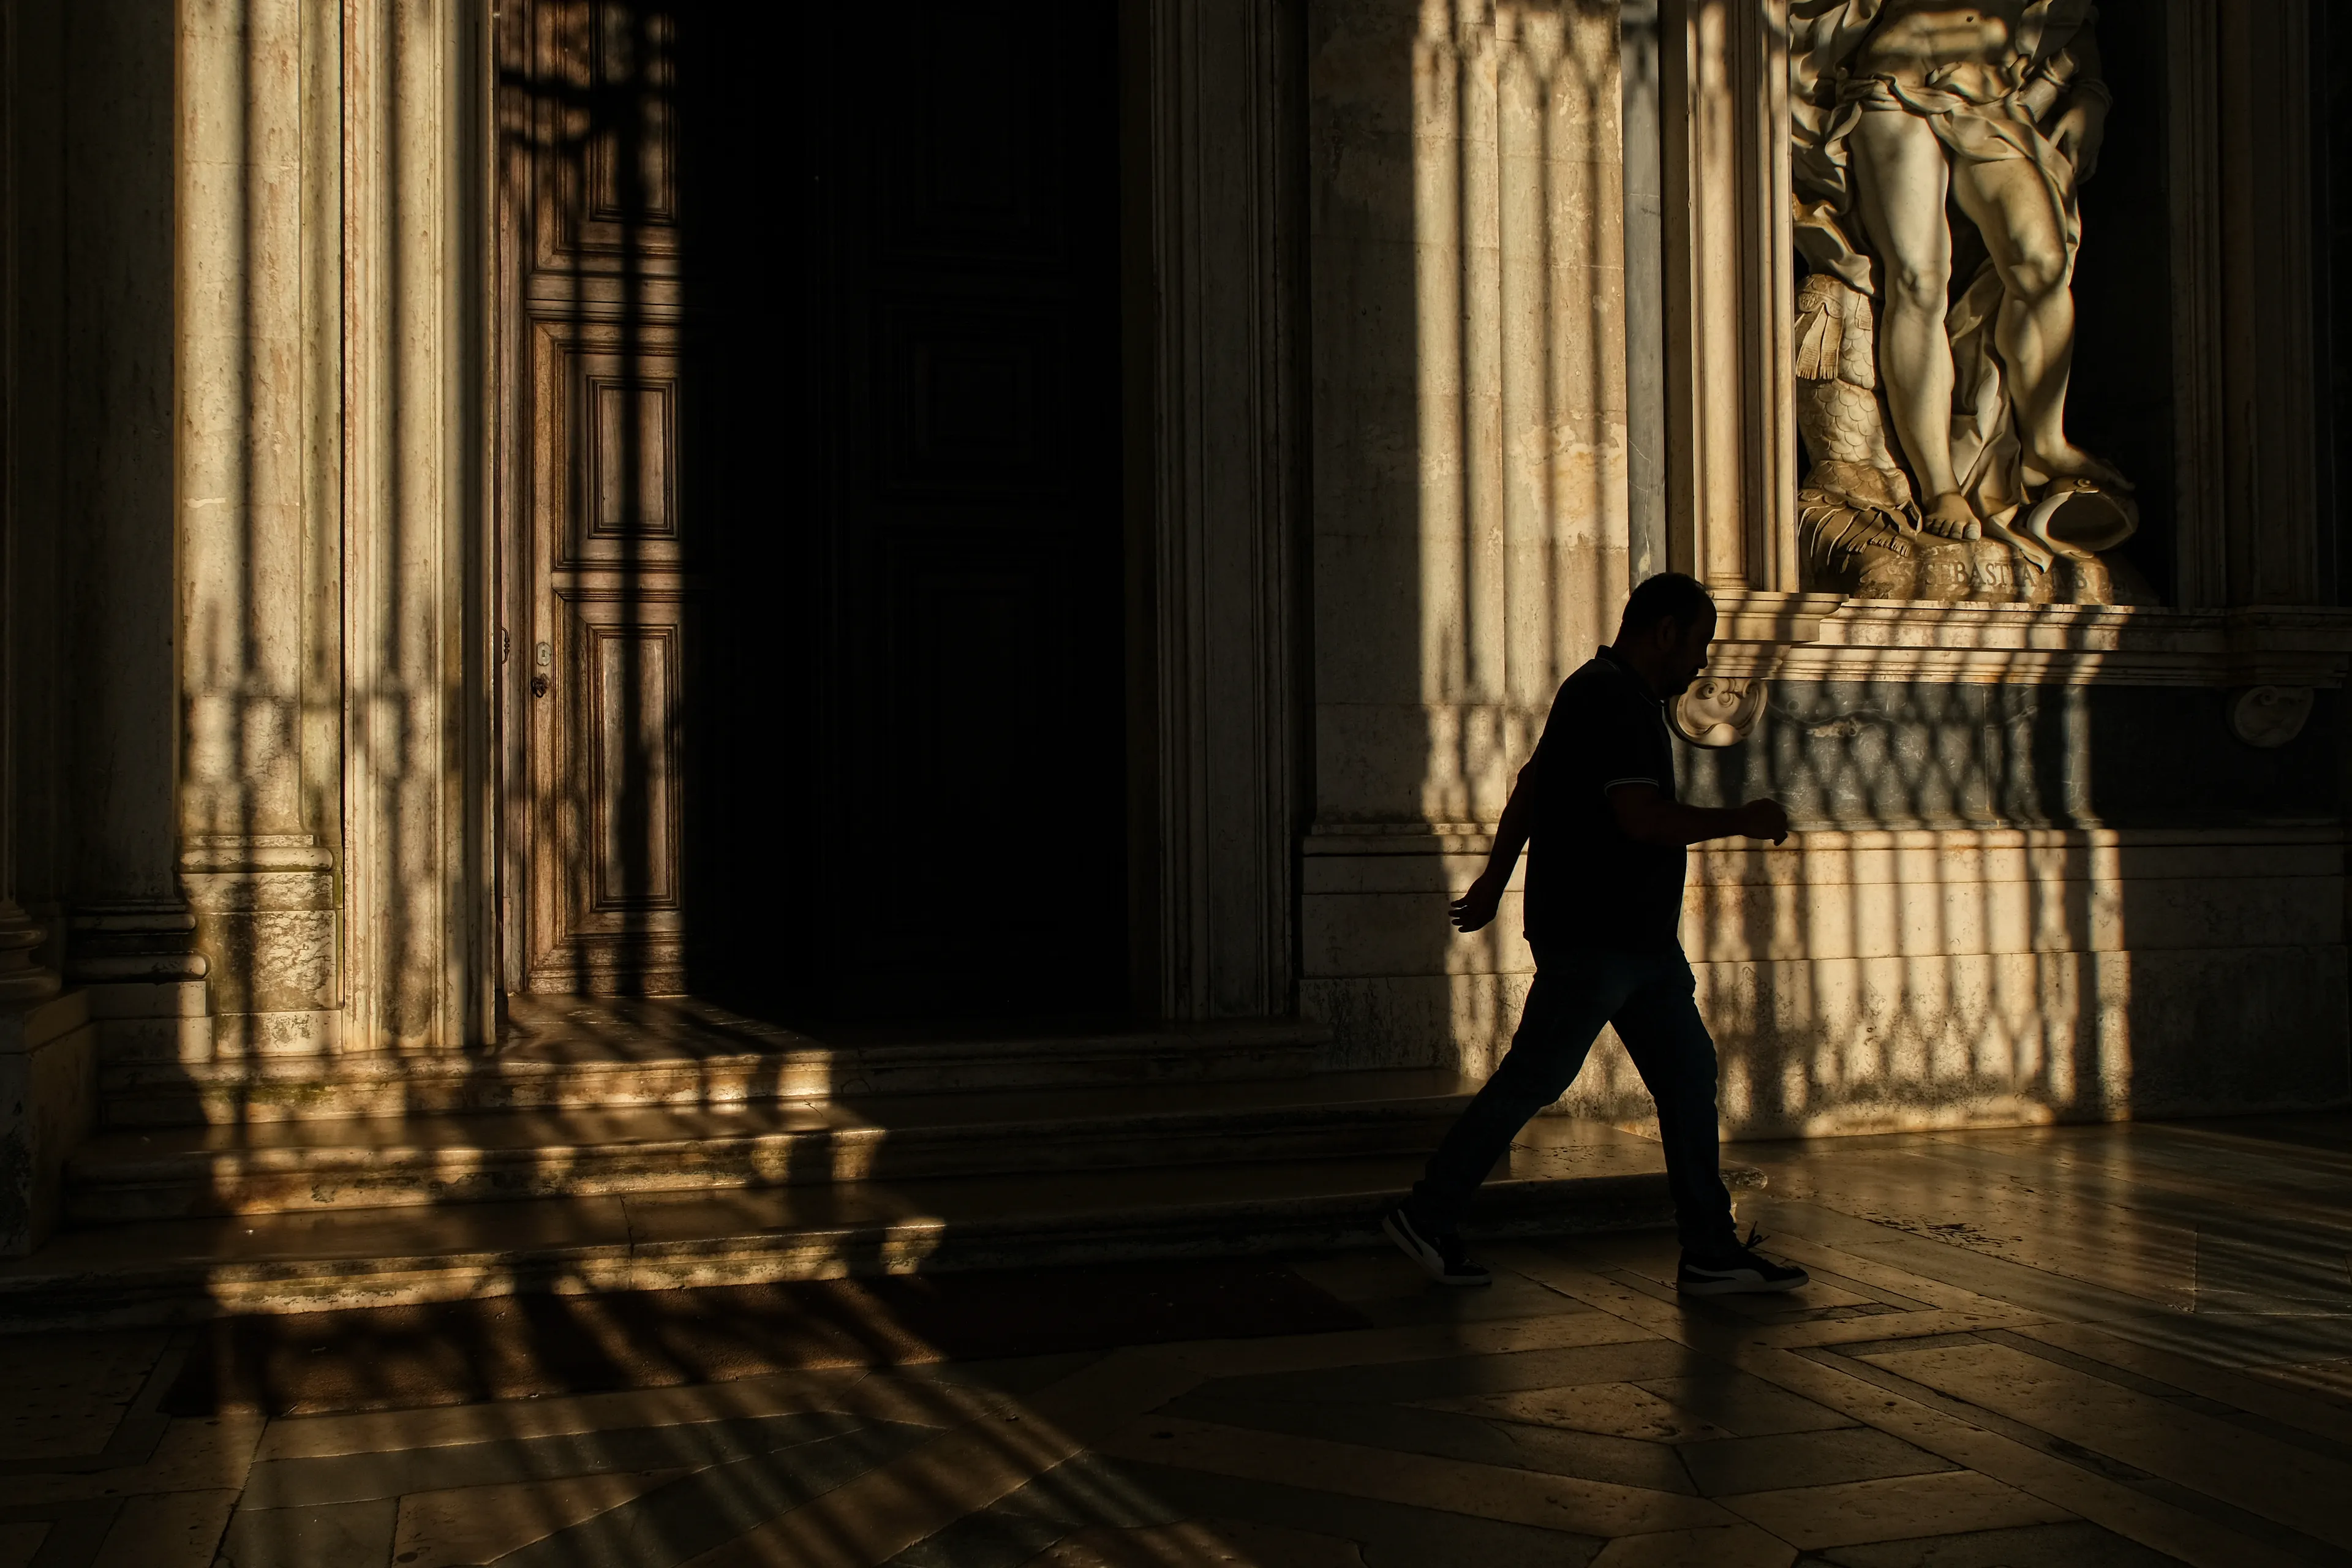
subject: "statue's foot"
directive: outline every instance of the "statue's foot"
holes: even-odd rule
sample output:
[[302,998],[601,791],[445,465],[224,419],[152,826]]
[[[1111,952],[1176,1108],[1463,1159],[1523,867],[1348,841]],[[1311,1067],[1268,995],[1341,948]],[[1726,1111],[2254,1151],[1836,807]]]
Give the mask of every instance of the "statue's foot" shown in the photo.
[[1921,526],[1926,532],[1954,540],[1971,541],[1979,538],[1982,531],[1980,521],[1964,497],[1955,491],[1938,496],[1921,514]]
[[2021,477],[2028,489],[2037,491],[2060,481],[2074,481],[2071,489],[2090,488],[2129,494],[2135,488],[2115,467],[2094,456],[2070,445],[2056,453],[2027,455],[2021,466]]

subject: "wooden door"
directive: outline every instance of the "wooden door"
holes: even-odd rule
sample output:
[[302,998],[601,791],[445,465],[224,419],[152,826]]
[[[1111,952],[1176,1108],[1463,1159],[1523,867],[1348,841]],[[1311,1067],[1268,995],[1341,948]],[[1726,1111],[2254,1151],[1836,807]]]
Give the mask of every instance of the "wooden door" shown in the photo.
[[538,989],[695,989],[798,1017],[1100,1013],[1126,988],[1125,538],[1120,498],[1116,9],[1088,5],[1052,17],[999,0],[913,0],[879,17],[850,7],[732,6],[699,0],[534,0],[507,8],[511,203],[529,243],[513,241],[530,447],[518,574],[552,670],[548,696],[510,695],[530,734],[528,984]]
[[709,542],[694,477],[680,256],[677,14],[651,0],[510,0],[499,17],[505,458],[499,477],[506,510],[502,711],[509,736],[509,983],[535,991],[665,993],[683,990],[694,724]]

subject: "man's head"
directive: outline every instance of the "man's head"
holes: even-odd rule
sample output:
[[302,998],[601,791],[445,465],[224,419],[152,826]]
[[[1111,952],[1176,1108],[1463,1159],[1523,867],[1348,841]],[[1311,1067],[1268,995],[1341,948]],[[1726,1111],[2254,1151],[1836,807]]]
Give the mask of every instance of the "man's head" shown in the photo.
[[1707,647],[1717,626],[1717,611],[1707,590],[1693,577],[1678,573],[1664,573],[1648,578],[1634,588],[1625,606],[1613,648],[1638,672],[1660,699],[1673,698],[1686,690],[1706,665]]

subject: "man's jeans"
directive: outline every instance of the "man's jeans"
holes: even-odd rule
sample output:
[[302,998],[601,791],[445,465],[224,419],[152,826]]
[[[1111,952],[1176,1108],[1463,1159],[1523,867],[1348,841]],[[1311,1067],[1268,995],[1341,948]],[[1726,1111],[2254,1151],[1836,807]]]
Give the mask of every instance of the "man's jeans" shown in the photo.
[[1581,949],[1537,952],[1538,968],[1517,1033],[1506,1058],[1444,1138],[1408,1204],[1414,1221],[1432,1233],[1456,1231],[1478,1188],[1527,1122],[1559,1097],[1577,1077],[1603,1023],[1612,1023],[1655,1102],[1680,1238],[1685,1249],[1711,1255],[1737,1243],[1730,1202],[1717,1167],[1717,1053],[1695,1005],[1695,980],[1683,952],[1630,952]]

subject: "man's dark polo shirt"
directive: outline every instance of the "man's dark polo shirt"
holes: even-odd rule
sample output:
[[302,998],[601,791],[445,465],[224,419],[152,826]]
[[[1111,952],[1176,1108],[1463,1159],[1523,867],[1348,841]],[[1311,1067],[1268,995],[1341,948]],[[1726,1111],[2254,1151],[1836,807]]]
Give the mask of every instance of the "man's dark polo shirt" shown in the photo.
[[1652,783],[1666,799],[1676,799],[1672,749],[1663,705],[1612,650],[1605,647],[1564,682],[1554,700],[1536,757],[1533,811],[1524,904],[1525,929],[1530,943],[1540,950],[1594,949],[1642,952],[1676,952],[1686,862],[1684,847],[1640,845],[1621,832],[1607,799],[1610,787],[1622,783]]

